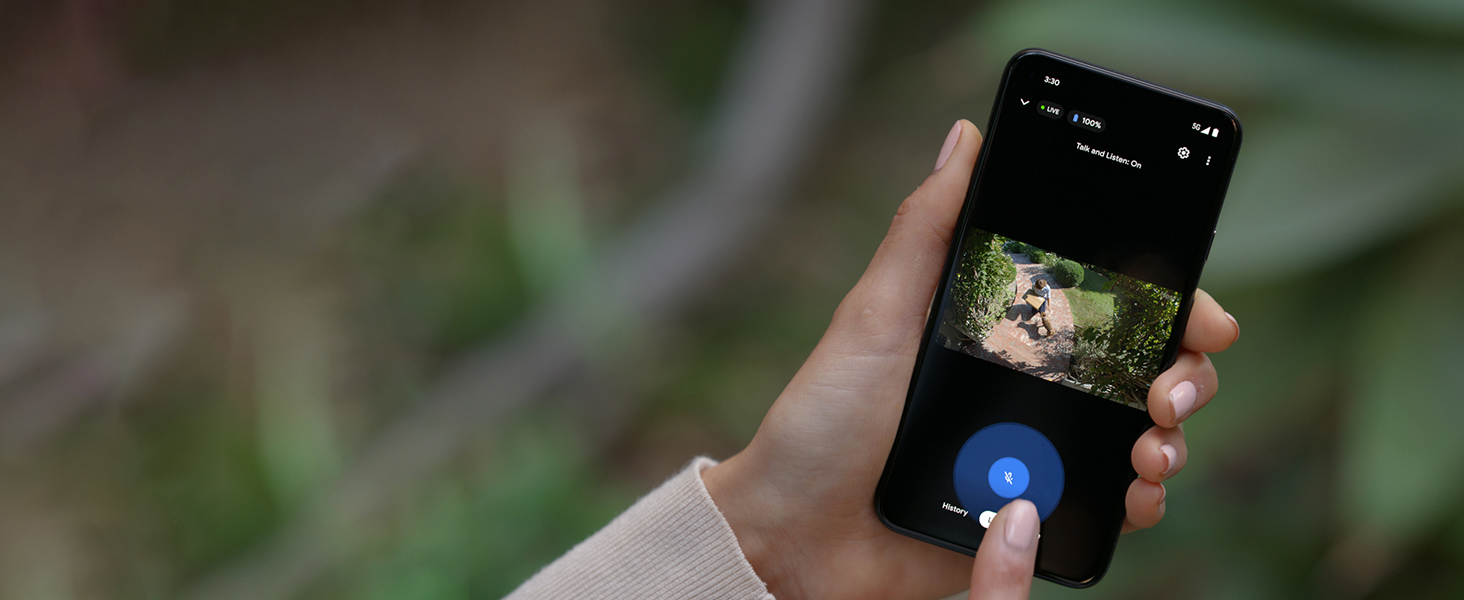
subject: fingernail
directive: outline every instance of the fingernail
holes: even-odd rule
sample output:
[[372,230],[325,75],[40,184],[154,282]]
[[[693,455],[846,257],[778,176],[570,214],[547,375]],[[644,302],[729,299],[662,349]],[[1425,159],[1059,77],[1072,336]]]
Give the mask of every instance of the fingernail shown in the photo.
[[1196,387],[1191,381],[1185,380],[1173,387],[1167,396],[1171,402],[1174,412],[1174,422],[1178,423],[1179,421],[1188,416],[1194,405],[1196,398]]
[[1172,445],[1164,444],[1159,448],[1167,459],[1166,466],[1162,474],[1166,477],[1170,476],[1177,464],[1177,451]]
[[1029,549],[1036,540],[1036,532],[1038,525],[1038,519],[1035,506],[1029,502],[1012,502],[1005,523],[1005,539],[1008,547],[1017,551],[1024,551]]
[[961,123],[958,121],[949,132],[945,140],[938,156],[934,171],[939,171],[947,161],[952,153],[961,135]]
[[1235,336],[1233,341],[1238,339],[1240,331],[1238,323],[1234,316],[1227,312],[1226,311],[1225,315],[1230,321],[1233,325],[1235,329]]
[[1159,484],[1161,489],[1161,494],[1158,500],[1157,504],[1162,506],[1167,496],[1167,488],[1163,484]]

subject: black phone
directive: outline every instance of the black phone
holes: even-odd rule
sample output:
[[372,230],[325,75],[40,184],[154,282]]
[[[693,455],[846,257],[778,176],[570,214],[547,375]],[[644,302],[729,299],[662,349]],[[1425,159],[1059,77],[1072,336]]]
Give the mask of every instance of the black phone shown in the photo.
[[1016,497],[1033,501],[1041,520],[1036,575],[1074,588],[1095,585],[1110,565],[1125,516],[1125,493],[1136,474],[1130,461],[1133,444],[1152,425],[1145,398],[1155,377],[1174,362],[1240,145],[1241,123],[1226,106],[1047,51],[1032,48],[1018,53],[1007,64],[914,369],[901,423],[876,493],[876,512],[892,530],[973,556],[994,513]]

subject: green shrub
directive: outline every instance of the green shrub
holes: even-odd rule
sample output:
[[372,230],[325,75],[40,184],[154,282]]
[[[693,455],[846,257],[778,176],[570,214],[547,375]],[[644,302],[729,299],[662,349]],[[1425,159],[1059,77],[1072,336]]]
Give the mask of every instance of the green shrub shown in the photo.
[[1103,347],[1096,342],[1093,330],[1097,328],[1082,326],[1075,326],[1074,346],[1070,353],[1071,365],[1068,374],[1070,378],[1080,382],[1092,382],[1091,372],[1095,365],[1102,363],[1107,357]]
[[952,286],[950,311],[945,318],[954,327],[973,340],[983,339],[1005,312],[1010,299],[1007,288],[1015,278],[1016,271],[1011,259],[1004,252],[1003,238],[980,230],[973,230],[968,236]]
[[1058,284],[1064,287],[1075,287],[1083,281],[1085,273],[1083,267],[1074,261],[1064,259],[1060,259],[1053,267],[1053,274]]
[[1007,253],[1027,255],[1033,262],[1041,262],[1039,259],[1047,253],[1029,244],[1019,241],[1011,240],[1002,245],[1002,251]]
[[1179,304],[1179,294],[1123,275],[1111,274],[1115,296],[1113,325],[1106,327],[1080,327],[1075,330],[1076,347],[1082,350],[1080,359],[1075,359],[1069,375],[1081,383],[1092,385],[1091,391],[1099,396],[1141,408],[1145,408],[1149,385],[1158,374],[1165,347]]

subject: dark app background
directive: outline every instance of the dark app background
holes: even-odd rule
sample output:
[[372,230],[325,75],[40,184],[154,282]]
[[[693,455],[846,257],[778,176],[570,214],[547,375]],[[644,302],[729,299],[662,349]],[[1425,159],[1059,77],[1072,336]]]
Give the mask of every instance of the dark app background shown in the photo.
[[[1041,53],[1015,58],[998,98],[960,233],[975,227],[1185,293],[1169,352],[1172,358],[1211,239],[1238,142],[1238,125],[1225,110],[1169,95]],[[939,346],[928,330],[901,429],[889,461],[878,502],[882,516],[895,528],[971,553],[985,532],[973,517],[989,507],[971,507],[967,517],[942,509],[942,502],[958,505],[952,479],[956,454],[971,434],[995,422],[1016,422],[1034,427],[1054,443],[1066,468],[1065,490],[1056,510],[1043,524],[1037,573],[1070,584],[1092,583],[1106,570],[1124,517],[1124,495],[1134,475],[1129,457],[1134,440],[1153,423],[1144,412]],[[1072,110],[1104,119],[1102,132],[1070,124]],[[1062,106],[1062,120],[1037,112],[1042,102]],[[949,258],[946,278],[939,291],[940,307],[946,306],[951,273]],[[1221,128],[1218,137],[1200,134],[1193,125]],[[1141,164],[1142,169],[1108,159],[1107,152]],[[1078,148],[1078,143],[1106,153],[1100,156]],[[1188,148],[1188,158],[1180,158],[1180,147]],[[931,326],[943,318],[936,310]]]

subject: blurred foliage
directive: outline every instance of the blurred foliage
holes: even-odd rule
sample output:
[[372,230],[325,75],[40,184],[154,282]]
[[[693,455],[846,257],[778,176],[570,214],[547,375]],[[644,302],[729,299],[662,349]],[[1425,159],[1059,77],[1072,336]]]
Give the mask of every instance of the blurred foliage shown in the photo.
[[[706,118],[720,91],[726,69],[748,16],[749,6],[745,1],[717,0],[690,3],[662,0],[625,16],[626,27],[631,31],[638,57],[676,105],[689,111],[692,118]],[[641,18],[647,13],[656,14],[654,19]]]
[[384,189],[379,200],[359,218],[348,242],[355,267],[375,289],[370,290],[381,298],[385,322],[399,329],[395,334],[443,353],[457,351],[497,332],[525,309],[531,299],[521,263],[515,260],[504,203],[494,192],[440,173],[411,173]]
[[[134,2],[15,5],[0,30],[14,61],[81,78],[123,64],[128,83],[91,86],[74,108],[91,116],[73,127],[52,114],[62,104],[37,91],[39,110],[21,113],[9,181],[59,144],[23,137],[48,126],[86,150],[49,166],[63,183],[13,192],[4,205],[54,243],[17,271],[4,253],[0,291],[0,415],[33,398],[66,397],[43,375],[121,344],[101,335],[117,318],[86,303],[154,298],[120,286],[136,263],[144,280],[188,287],[191,329],[140,377],[121,377],[42,444],[4,453],[0,468],[0,598],[166,598],[264,547],[370,439],[430,391],[444,365],[497,340],[591,263],[588,259],[690,165],[755,5],[747,2],[506,2],[480,8],[449,0],[216,3]],[[864,33],[859,74],[779,216],[691,306],[626,337],[536,404],[509,414],[446,465],[396,493],[400,505],[334,544],[335,565],[300,598],[497,598],[604,523],[699,452],[723,459],[747,441],[870,257],[901,198],[928,173],[943,135],[957,117],[984,125],[1001,65],[1019,48],[1044,47],[1229,104],[1243,117],[1245,142],[1203,284],[1239,320],[1243,333],[1235,348],[1213,357],[1224,389],[1185,429],[1190,451],[1185,473],[1168,483],[1168,514],[1158,528],[1125,536],[1107,580],[1089,592],[1037,584],[1036,597],[1272,598],[1457,597],[1464,593],[1464,406],[1452,377],[1464,363],[1464,125],[1446,114],[1464,98],[1464,3],[1423,0],[1231,2],[1007,0],[986,3],[882,2]],[[398,163],[373,155],[345,179],[299,182],[274,159],[310,175],[338,151],[377,147],[359,140],[387,139],[411,159]],[[63,336],[19,360],[25,314],[20,300],[48,305]],[[131,234],[140,250],[104,246],[102,267],[84,270],[70,247]],[[13,67],[0,101],[48,84],[35,67]],[[200,90],[217,90],[224,122],[185,118]],[[86,282],[57,291],[17,289],[17,272]],[[370,190],[356,208],[331,203],[352,182]],[[126,15],[125,36],[90,26],[113,12]],[[134,180],[114,178],[157,156],[172,160]],[[202,141],[190,146],[158,131],[174,122]],[[315,106],[297,115],[250,111],[270,104]],[[38,26],[52,13],[83,20],[69,29]],[[382,51],[315,54],[313,43]],[[105,218],[97,228],[45,229],[90,217]],[[72,202],[94,186],[109,202]],[[91,45],[52,32],[102,36]],[[107,153],[127,159],[84,170]],[[65,60],[25,62],[47,51]],[[153,232],[189,232],[182,243]],[[231,160],[250,168],[211,170]]]
[[[204,62],[224,60],[262,48],[286,44],[302,35],[324,28],[365,24],[377,19],[405,14],[448,22],[460,9],[460,4],[451,0],[415,0],[406,3],[395,0],[315,0],[311,2],[293,2],[285,0],[225,0],[208,2],[166,1],[143,2],[139,9],[125,12],[130,33],[126,51],[131,62],[146,70],[165,72]],[[125,9],[125,3],[114,2],[115,9]]]
[[594,455],[574,431],[556,423],[552,416],[530,415],[516,430],[493,441],[483,457],[436,482],[431,491],[418,499],[406,520],[395,524],[394,530],[356,565],[338,576],[346,597],[373,598],[430,598],[501,597],[573,545],[588,536],[630,505],[635,496],[616,483],[594,476]]
[[[277,525],[281,516],[260,463],[258,444],[239,424],[249,418],[237,405],[215,397],[209,402],[183,400],[217,395],[217,391],[193,387],[162,391],[158,403],[138,411],[127,419],[135,437],[148,442],[137,450],[137,461],[132,475],[137,480],[136,496],[126,499],[139,507],[151,508],[140,515],[153,529],[152,533],[176,557],[179,574],[196,574],[244,549],[257,538],[258,532]],[[92,456],[69,467],[85,471]]]

